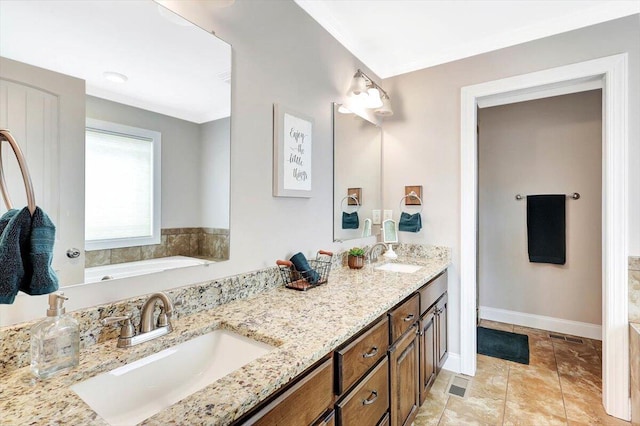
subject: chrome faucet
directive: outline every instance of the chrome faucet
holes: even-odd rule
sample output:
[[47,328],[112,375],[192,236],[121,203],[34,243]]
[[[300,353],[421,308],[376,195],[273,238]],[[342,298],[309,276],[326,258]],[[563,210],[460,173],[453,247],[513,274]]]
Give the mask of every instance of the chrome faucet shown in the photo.
[[372,246],[365,252],[365,256],[370,262],[373,261],[377,261],[378,254],[375,254],[375,249],[378,247],[384,247],[384,251],[383,253],[387,251],[389,248],[386,243],[382,242],[377,242]]
[[[150,295],[141,308],[141,318],[139,330],[137,334],[132,322],[132,314],[128,313],[123,316],[106,318],[101,321],[103,325],[108,325],[123,322],[118,340],[117,346],[122,348],[136,345],[151,340],[169,333],[173,330],[170,322],[170,318],[174,310],[174,305],[169,297],[165,293],[159,292]],[[156,323],[154,320],[155,305],[158,300],[162,302],[162,306]]]

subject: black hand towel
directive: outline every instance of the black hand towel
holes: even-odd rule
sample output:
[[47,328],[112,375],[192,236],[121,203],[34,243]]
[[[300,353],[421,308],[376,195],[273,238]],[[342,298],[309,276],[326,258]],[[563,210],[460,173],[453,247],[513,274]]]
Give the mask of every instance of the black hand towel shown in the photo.
[[527,196],[527,224],[529,262],[558,264],[563,265],[566,261],[566,226],[565,211],[566,195],[536,195],[532,196]]

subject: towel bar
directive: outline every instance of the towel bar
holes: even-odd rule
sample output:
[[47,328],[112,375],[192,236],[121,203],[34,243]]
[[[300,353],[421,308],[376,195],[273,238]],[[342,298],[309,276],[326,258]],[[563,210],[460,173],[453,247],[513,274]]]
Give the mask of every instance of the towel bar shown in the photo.
[[33,216],[36,206],[33,185],[25,158],[19,146],[8,129],[0,129],[0,191],[7,209],[12,209],[13,207],[11,200],[9,196],[6,183],[2,164],[1,143],[3,141],[7,141],[10,145],[17,159],[22,175],[25,186],[29,211]]
[[[575,192],[571,194],[567,194],[566,197],[569,198],[576,200],[580,199],[581,195],[579,193]],[[526,197],[520,194],[516,194],[515,197],[516,200],[521,200],[525,198]]]

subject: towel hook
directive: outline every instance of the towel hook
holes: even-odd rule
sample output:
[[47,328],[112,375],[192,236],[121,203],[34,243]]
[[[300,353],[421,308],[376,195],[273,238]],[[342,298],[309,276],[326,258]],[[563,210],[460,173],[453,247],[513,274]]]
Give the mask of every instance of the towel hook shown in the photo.
[[350,194],[342,198],[341,203],[341,210],[344,211],[346,210],[343,207],[344,201],[350,198],[351,199],[353,199],[356,203],[355,211],[353,212],[358,212],[361,206],[359,202],[358,198],[355,193],[354,194]]
[[28,208],[32,216],[36,208],[36,205],[32,181],[25,158],[19,146],[8,129],[0,129],[0,191],[7,209],[12,209],[13,207],[11,200],[9,196],[3,170],[1,151],[1,141],[7,141],[10,145],[18,162],[25,186]]
[[420,209],[419,213],[422,213],[423,209],[424,206],[421,198],[417,195],[415,191],[411,191],[411,192],[400,199],[399,208],[401,212],[403,211],[402,207],[404,199],[409,198],[409,197],[418,199],[420,203]]

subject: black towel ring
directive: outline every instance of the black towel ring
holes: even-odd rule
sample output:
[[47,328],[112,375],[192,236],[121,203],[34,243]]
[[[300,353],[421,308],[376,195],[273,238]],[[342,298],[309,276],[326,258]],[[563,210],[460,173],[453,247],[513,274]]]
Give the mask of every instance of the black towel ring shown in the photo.
[[344,207],[343,209],[344,201],[350,198],[354,200],[356,202],[356,206],[354,212],[358,212],[361,206],[357,197],[355,194],[351,194],[342,198],[341,203],[341,209],[344,213],[345,211]]
[[401,198],[399,205],[399,208],[400,212],[403,212],[403,201],[407,198],[416,198],[420,203],[420,209],[418,213],[422,213],[424,205],[422,199],[414,192],[416,191],[411,191],[410,193]]
[[9,196],[3,170],[1,151],[1,142],[6,141],[9,143],[17,159],[22,175],[25,186],[29,211],[32,216],[36,208],[36,206],[33,185],[25,158],[19,146],[8,129],[0,129],[0,192],[3,198],[5,205],[8,210],[13,208],[11,200]]

